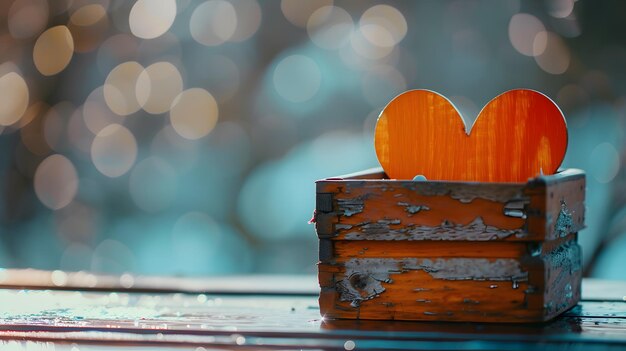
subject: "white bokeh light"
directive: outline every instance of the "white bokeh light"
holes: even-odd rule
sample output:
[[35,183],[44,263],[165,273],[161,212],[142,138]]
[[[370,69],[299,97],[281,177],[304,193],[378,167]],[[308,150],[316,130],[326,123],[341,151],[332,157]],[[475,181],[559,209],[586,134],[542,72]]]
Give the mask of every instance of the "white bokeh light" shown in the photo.
[[601,166],[591,168],[590,171],[591,175],[600,183],[607,183],[612,181],[620,170],[620,156],[616,148],[611,143],[603,142],[595,147],[590,154],[590,159],[594,162],[601,163]]
[[212,131],[216,124],[218,119],[218,107],[217,103],[211,94],[206,90],[199,88],[194,88],[183,91],[172,103],[170,114],[170,120],[173,128],[178,134],[187,139],[198,139],[204,137]]
[[103,89],[104,98],[108,107],[115,113],[121,116],[125,116],[136,112],[140,109],[140,105],[136,97],[136,87],[139,76],[144,70],[143,66],[134,61],[129,61],[117,65],[107,76]]
[[230,2],[234,7],[237,18],[237,28],[229,40],[233,42],[241,42],[246,40],[253,36],[258,30],[261,24],[262,18],[262,13],[259,4],[256,0],[230,0]]
[[103,174],[109,177],[118,177],[128,172],[133,165],[136,159],[138,150],[137,143],[133,134],[124,126],[117,124],[111,124],[101,130],[95,137],[91,146],[91,159],[96,168]]
[[151,39],[159,37],[169,30],[175,20],[177,9],[175,0],[160,0],[156,1],[146,0],[137,0],[131,9],[129,16],[129,24],[131,32],[136,36],[143,39]]
[[[570,64],[570,53],[569,49],[561,37],[554,33],[548,32],[544,32],[537,35],[535,39],[535,46],[546,48],[539,54],[535,56],[535,60],[539,67],[546,72],[552,74],[562,74],[566,72]],[[539,52],[539,48],[534,51]]]
[[575,0],[549,0],[546,2],[548,13],[555,18],[565,18],[571,15],[575,5]]
[[406,20],[400,11],[389,5],[375,5],[364,12],[359,22],[359,28],[366,40],[375,45],[381,47],[392,47],[398,44],[405,36],[408,28]]
[[349,43],[350,36],[355,27],[351,16],[345,9],[335,6],[324,6],[315,11],[310,17],[307,23],[307,32],[313,43],[322,48],[329,49],[337,49]]
[[54,210],[60,209],[68,205],[74,198],[77,192],[79,183],[77,173],[75,168],[71,161],[64,156],[59,154],[55,154],[46,158],[37,168],[34,178],[34,186],[35,192],[40,201],[47,207]]
[[545,49],[545,44],[540,41],[536,41],[536,37],[545,33],[546,29],[542,22],[535,16],[525,13],[518,13],[511,17],[508,29],[509,39],[514,48],[523,55],[534,57],[542,53]]
[[149,66],[138,75],[135,91],[136,97],[139,104],[146,112],[153,114],[158,114],[167,112],[175,98],[180,94],[183,88],[183,81],[180,73],[176,66],[169,62],[164,61],[155,63]]
[[236,10],[230,2],[223,0],[209,0],[197,6],[192,15],[189,23],[191,35],[198,43],[208,46],[212,46],[219,45],[231,39],[237,30],[238,22]]
[[25,81],[22,76],[15,72],[10,72],[0,77],[0,105],[0,125],[3,126],[11,125],[19,120],[25,112],[28,106],[29,100],[29,90]]

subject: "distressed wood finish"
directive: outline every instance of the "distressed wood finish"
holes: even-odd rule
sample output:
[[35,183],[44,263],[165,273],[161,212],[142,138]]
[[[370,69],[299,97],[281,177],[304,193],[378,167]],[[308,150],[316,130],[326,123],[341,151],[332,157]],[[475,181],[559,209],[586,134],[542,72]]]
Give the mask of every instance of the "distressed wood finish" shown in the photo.
[[400,94],[385,107],[378,120],[375,132],[375,146],[379,161],[391,178],[411,179],[420,173],[428,179],[455,181],[508,182],[523,182],[540,174],[554,174],[564,158],[567,145],[567,132],[566,123],[562,113],[554,102],[541,93],[526,89],[517,89],[503,93],[489,102],[480,113],[470,131],[466,127],[462,118],[451,102],[436,92],[425,90],[413,90]]
[[577,232],[584,227],[584,172],[577,170],[565,170],[554,175],[535,178],[525,183],[477,183],[401,181],[385,179],[380,170],[370,170],[369,173],[325,179],[317,182],[316,227],[320,241],[319,284],[321,313],[328,318],[503,322],[532,322],[549,320],[575,305],[579,299],[581,275],[580,249],[577,243]]

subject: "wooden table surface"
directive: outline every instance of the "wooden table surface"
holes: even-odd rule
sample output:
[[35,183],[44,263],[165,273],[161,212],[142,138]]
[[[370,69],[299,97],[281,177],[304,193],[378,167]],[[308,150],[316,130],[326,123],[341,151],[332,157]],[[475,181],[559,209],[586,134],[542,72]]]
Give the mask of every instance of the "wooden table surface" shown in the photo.
[[626,282],[606,281],[587,279],[583,281],[583,301],[559,319],[546,324],[497,324],[398,322],[326,320],[319,315],[316,278],[312,276],[265,276],[190,278],[156,278],[99,276],[83,273],[50,272],[27,270],[0,270],[0,350],[134,350],[157,349],[162,350],[261,349],[400,350],[418,349],[503,350],[533,350],[550,349],[585,350],[626,349]]

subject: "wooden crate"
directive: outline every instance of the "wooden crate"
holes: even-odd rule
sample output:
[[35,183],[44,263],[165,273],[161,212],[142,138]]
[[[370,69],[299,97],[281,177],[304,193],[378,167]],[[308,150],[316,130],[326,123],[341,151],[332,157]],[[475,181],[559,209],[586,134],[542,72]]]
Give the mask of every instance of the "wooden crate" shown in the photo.
[[568,169],[553,175],[534,178],[525,183],[484,183],[388,180],[382,170],[372,170],[344,177],[316,181],[317,193],[316,210],[314,219],[319,240],[320,313],[326,318],[498,322],[529,322],[548,321],[574,306],[580,298],[581,256],[576,234],[584,227],[585,174],[582,170]]

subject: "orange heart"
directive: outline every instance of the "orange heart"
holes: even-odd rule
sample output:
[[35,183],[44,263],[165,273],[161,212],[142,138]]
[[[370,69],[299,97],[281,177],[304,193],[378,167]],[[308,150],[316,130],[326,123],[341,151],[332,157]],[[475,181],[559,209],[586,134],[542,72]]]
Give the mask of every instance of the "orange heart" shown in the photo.
[[397,179],[411,179],[420,174],[431,180],[497,182],[522,182],[541,174],[552,174],[556,172],[564,157],[567,145],[567,128],[563,114],[555,103],[543,94],[532,90],[518,89],[503,93],[489,102],[480,113],[468,135],[463,119],[450,101],[436,92],[425,90],[411,90],[397,96],[383,110],[377,122],[375,133],[375,148],[380,163],[389,177]]

